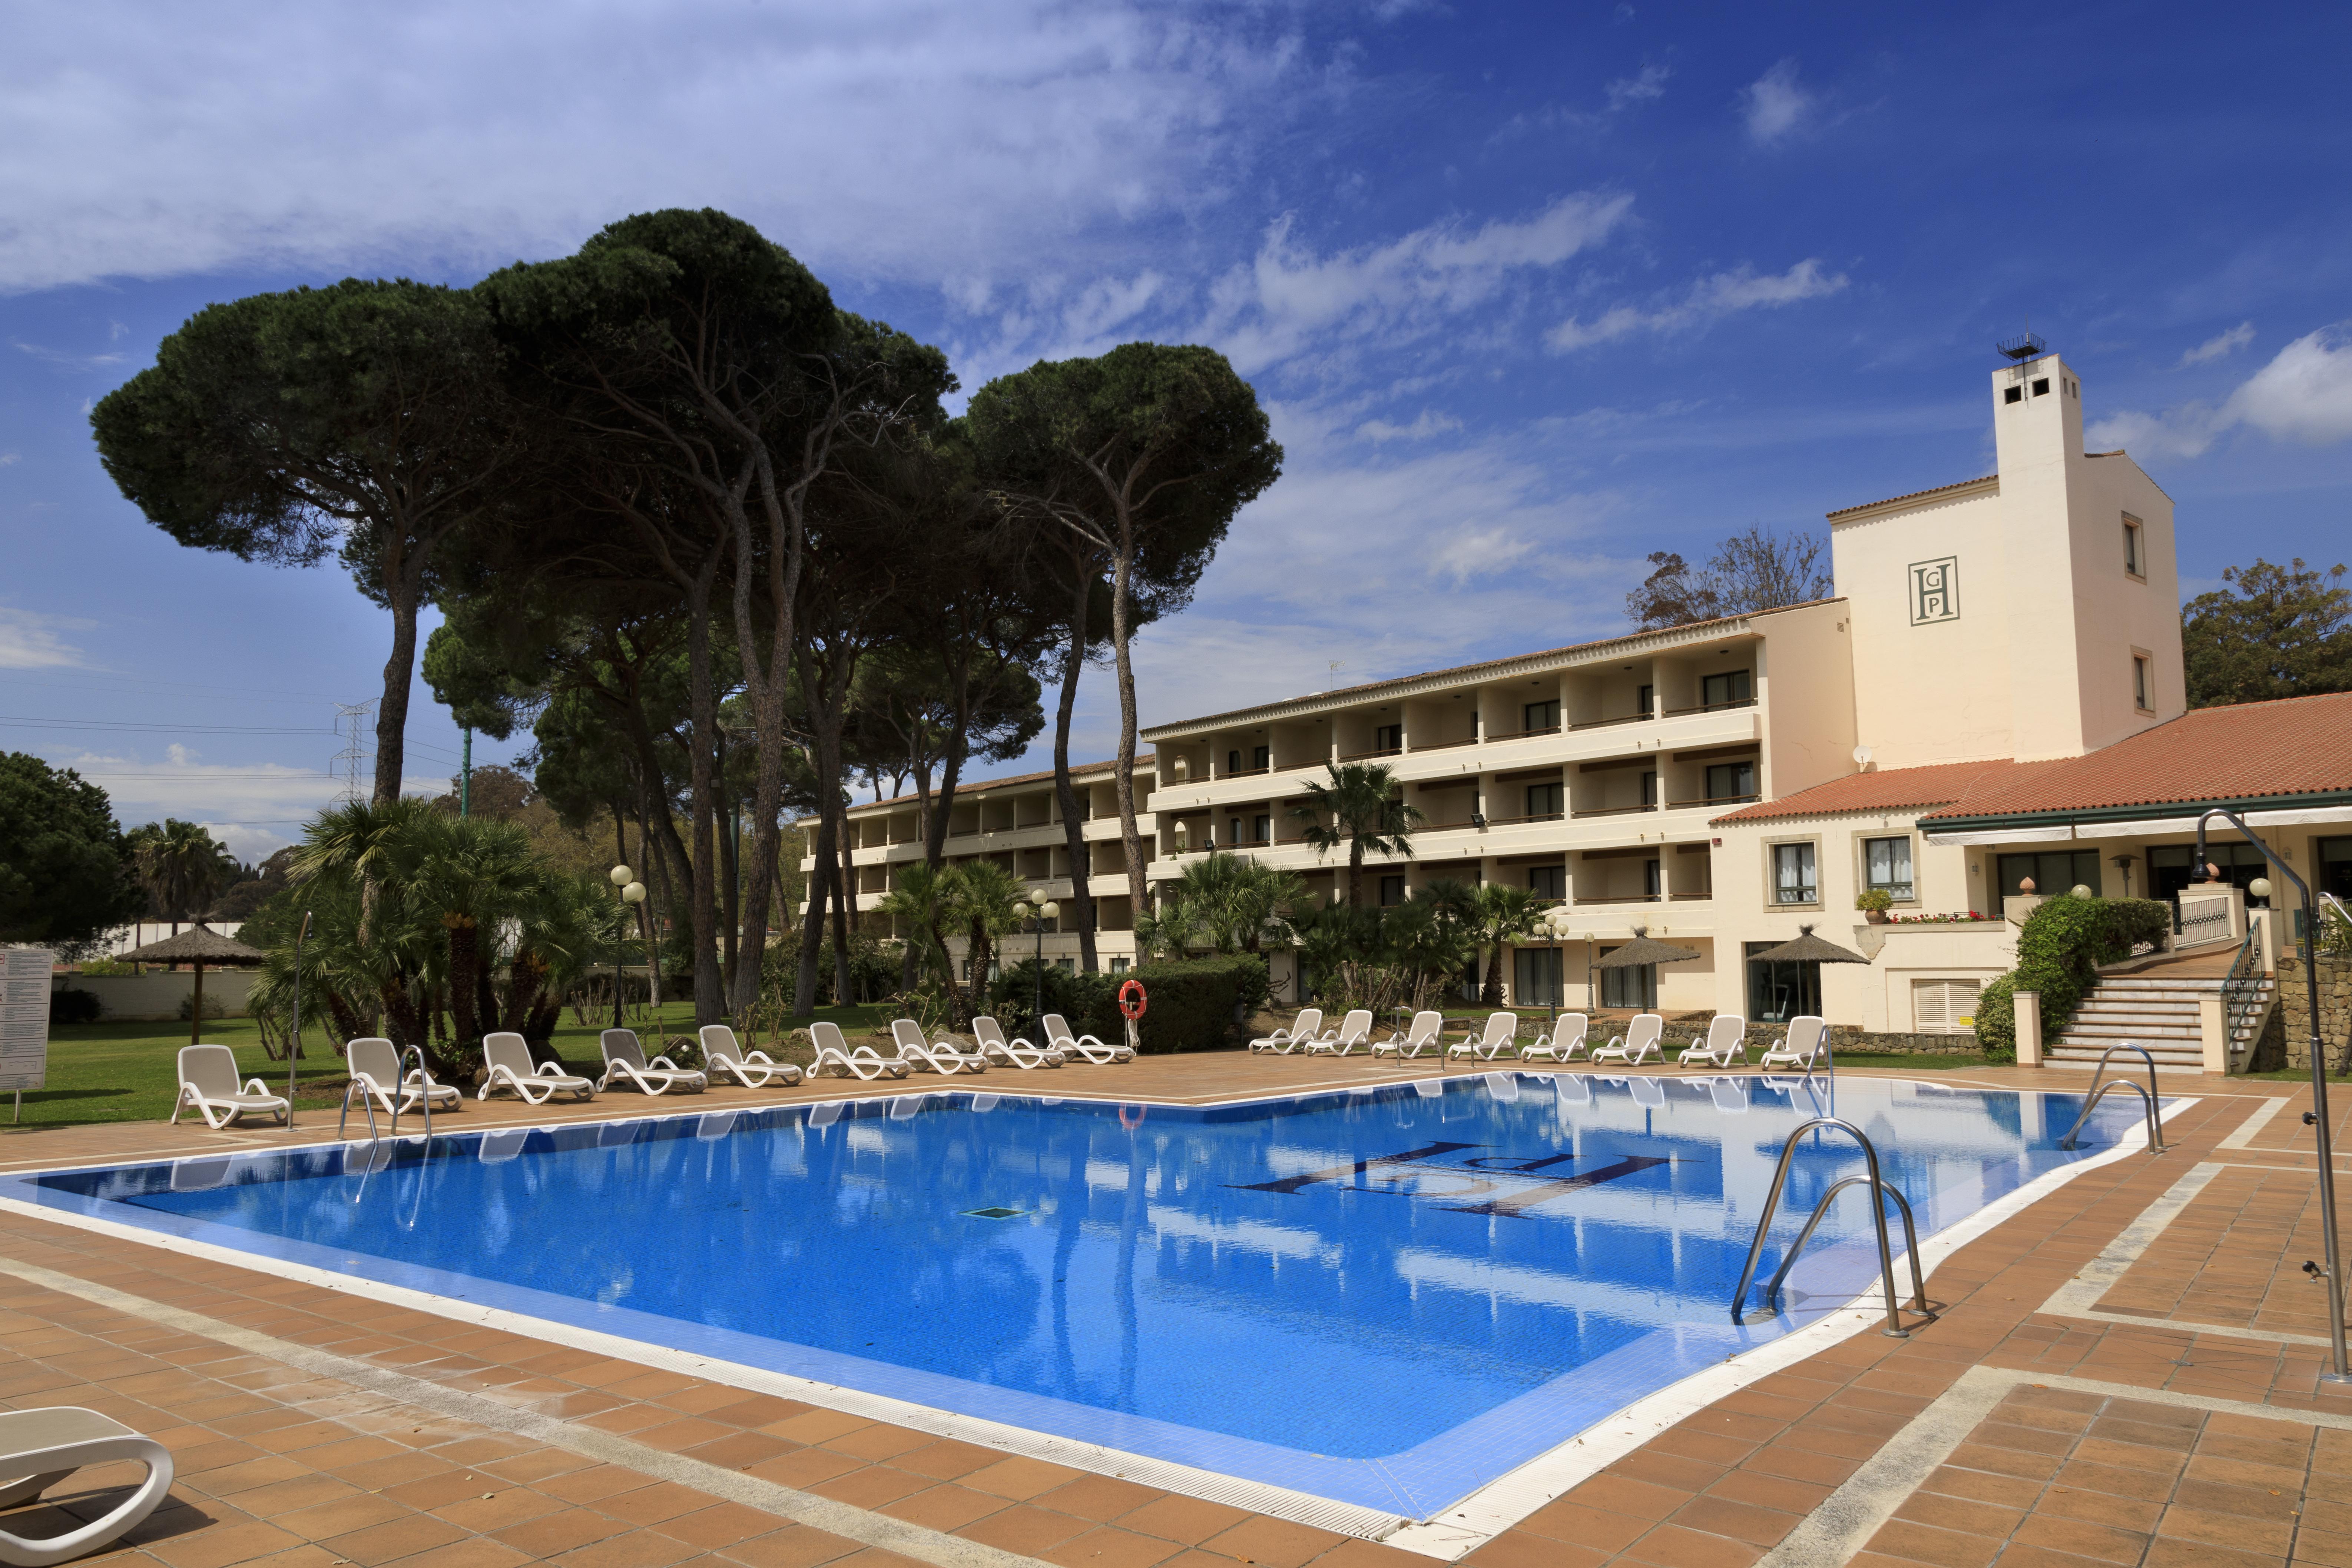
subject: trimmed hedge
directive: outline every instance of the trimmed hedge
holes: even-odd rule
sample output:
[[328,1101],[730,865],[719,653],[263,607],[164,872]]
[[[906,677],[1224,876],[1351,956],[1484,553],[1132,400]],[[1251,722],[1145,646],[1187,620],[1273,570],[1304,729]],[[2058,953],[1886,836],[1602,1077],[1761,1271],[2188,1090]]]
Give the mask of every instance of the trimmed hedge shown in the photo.
[[[1152,963],[1123,973],[1076,974],[1049,964],[1042,979],[1045,1011],[1062,1013],[1075,1032],[1116,1043],[1124,1038],[1124,1020],[1118,1008],[1117,994],[1129,977],[1144,985],[1149,1004],[1139,1031],[1147,1054],[1208,1049],[1243,1043],[1247,1018],[1257,1011],[1270,993],[1267,968],[1263,957],[1241,953],[1235,956]],[[1007,1033],[1035,1039],[1034,1008],[1039,981],[1034,958],[1006,966],[990,990],[991,1007]]]
[[2046,1042],[2063,1029],[2096,978],[2097,966],[2128,959],[2137,942],[2161,943],[2170,926],[2171,908],[2160,900],[2059,897],[2051,898],[2033,911],[2020,931],[2018,968],[1984,986],[1977,1002],[1975,1031],[1989,1058],[2013,1059],[2016,1047],[2013,994],[2020,990],[2039,992],[2042,1036]]

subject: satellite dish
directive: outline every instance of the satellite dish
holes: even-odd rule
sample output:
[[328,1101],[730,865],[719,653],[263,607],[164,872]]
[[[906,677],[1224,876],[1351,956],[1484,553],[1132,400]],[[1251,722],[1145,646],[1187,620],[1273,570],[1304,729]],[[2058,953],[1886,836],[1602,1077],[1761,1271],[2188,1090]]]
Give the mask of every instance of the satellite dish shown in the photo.
[[1872,747],[1865,745],[1856,745],[1852,753],[1853,759],[1858,767],[1867,768],[1872,759],[1873,753]]

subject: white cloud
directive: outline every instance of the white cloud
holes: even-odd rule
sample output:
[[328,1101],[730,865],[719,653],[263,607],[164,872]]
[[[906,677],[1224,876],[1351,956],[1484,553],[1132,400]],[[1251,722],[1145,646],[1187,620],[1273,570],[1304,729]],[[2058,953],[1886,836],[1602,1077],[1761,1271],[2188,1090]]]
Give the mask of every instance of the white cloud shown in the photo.
[[1635,103],[1663,97],[1665,82],[1671,74],[1669,68],[1660,64],[1644,67],[1637,76],[1611,81],[1605,88],[1608,110],[1616,113]]
[[[60,633],[93,629],[96,622],[0,606],[0,668],[56,668],[79,667],[84,663],[80,650],[66,641]],[[17,458],[14,453],[0,458],[0,467]]]
[[1773,145],[1791,132],[1811,110],[1815,100],[1798,84],[1795,58],[1790,57],[1776,63],[1766,74],[1741,91],[1742,111],[1749,138],[1761,144]]
[[154,277],[235,268],[460,270],[567,251],[605,221],[648,206],[718,205],[749,218],[821,269],[926,284],[1027,270],[1040,255],[1071,256],[1134,225],[1213,208],[1246,168],[1250,128],[1294,112],[1319,90],[1282,17],[1199,24],[1182,14],[1128,2],[879,0],[849,7],[811,0],[644,0],[552,13],[438,0],[360,10],[265,0],[207,14],[94,1],[11,15],[0,82],[0,290],[26,290],[112,276]]
[[1759,275],[1748,265],[1699,280],[1684,297],[1647,310],[1625,304],[1614,307],[1588,322],[1572,318],[1553,328],[1545,340],[1554,350],[1565,353],[1622,338],[1641,331],[1671,332],[1701,327],[1726,315],[1749,309],[1777,307],[1834,294],[1848,286],[1845,275],[1826,273],[1817,258],[1806,258],[1781,274]]
[[[213,763],[184,745],[171,744],[161,760],[131,752],[105,753],[84,751],[47,755],[52,766],[71,769],[107,792],[117,820],[128,826],[169,817],[204,822],[246,859],[256,847],[262,856],[290,840],[300,824],[340,796],[340,782],[321,772],[270,763]],[[242,837],[230,839],[222,828],[235,829]]]
[[[51,367],[63,370],[88,371],[105,369],[126,363],[127,356],[121,353],[76,354],[12,339],[12,345],[19,351]],[[0,240],[0,250],[5,250],[5,240]]]
[[14,451],[0,452],[0,468],[4,468],[21,461],[21,454]]
[[2255,334],[2252,323],[2248,321],[2203,342],[2183,353],[2177,368],[2184,368],[2224,357],[2251,342]]
[[1421,441],[1441,434],[1462,430],[1463,425],[1459,419],[1434,410],[1423,409],[1411,425],[1399,425],[1378,418],[1366,421],[1355,429],[1356,437],[1379,445],[1396,440]]
[[1292,357],[1312,342],[1324,349],[1354,337],[1377,336],[1391,342],[1429,331],[1439,321],[1494,300],[1515,271],[1554,268],[1606,239],[1625,217],[1633,197],[1622,194],[1580,193],[1562,196],[1526,221],[1492,221],[1471,230],[1451,222],[1429,226],[1388,243],[1323,254],[1295,241],[1287,216],[1271,226],[1255,262],[1229,272],[1214,285],[1205,333],[1217,341],[1244,373]]
[[2275,438],[2322,446],[2352,437],[2352,323],[2338,323],[2295,339],[2218,405],[2191,401],[2157,414],[2126,410],[2095,423],[2086,433],[2087,446],[2125,447],[2146,456],[2198,457],[2231,428],[2251,427]]

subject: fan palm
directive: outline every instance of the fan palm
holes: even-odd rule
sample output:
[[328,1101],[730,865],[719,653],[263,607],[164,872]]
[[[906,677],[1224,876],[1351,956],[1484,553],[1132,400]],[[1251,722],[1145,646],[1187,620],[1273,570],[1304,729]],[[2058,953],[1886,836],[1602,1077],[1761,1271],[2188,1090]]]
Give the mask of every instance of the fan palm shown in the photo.
[[1307,784],[1307,803],[1293,808],[1292,816],[1304,824],[1304,838],[1322,855],[1344,847],[1349,854],[1347,904],[1350,909],[1361,907],[1362,866],[1367,854],[1412,858],[1411,834],[1425,818],[1424,814],[1396,794],[1392,769],[1381,764],[1328,763],[1329,781]]
[[1488,948],[1488,960],[1481,993],[1481,1005],[1492,1008],[1502,1006],[1502,959],[1504,945],[1534,931],[1540,923],[1549,901],[1531,889],[1502,883],[1486,883],[1477,889],[1470,919],[1478,943]]
[[230,872],[228,853],[202,825],[168,818],[138,830],[131,836],[133,863],[138,876],[163,917],[176,923],[201,916]]

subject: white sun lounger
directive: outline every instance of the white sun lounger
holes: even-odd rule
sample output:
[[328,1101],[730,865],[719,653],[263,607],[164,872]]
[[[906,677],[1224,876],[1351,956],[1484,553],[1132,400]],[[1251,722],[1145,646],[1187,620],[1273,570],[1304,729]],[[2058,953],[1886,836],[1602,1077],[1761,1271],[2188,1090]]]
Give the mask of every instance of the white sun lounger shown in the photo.
[[709,1072],[724,1079],[731,1079],[745,1088],[762,1088],[772,1082],[789,1086],[801,1082],[803,1073],[797,1065],[778,1062],[759,1049],[742,1050],[731,1027],[721,1024],[700,1026],[698,1036]]
[[1372,1043],[1370,1048],[1374,1058],[1385,1055],[1396,1057],[1400,1061],[1438,1050],[1442,1044],[1443,1014],[1434,1010],[1424,1010],[1415,1014],[1407,1029],[1394,1033],[1388,1040]]
[[1135,1059],[1136,1052],[1123,1044],[1110,1045],[1091,1035],[1081,1037],[1074,1036],[1063,1016],[1058,1014],[1045,1014],[1041,1020],[1049,1047],[1063,1052],[1066,1057],[1080,1057],[1092,1064],[1129,1063]]
[[1709,1087],[1710,1097],[1716,1109],[1724,1114],[1746,1114],[1750,1109],[1746,1076],[1739,1075],[1723,1075],[1715,1078]]
[[1251,1041],[1248,1048],[1254,1053],[1290,1054],[1301,1045],[1322,1037],[1323,1010],[1310,1007],[1300,1010],[1289,1026],[1276,1027],[1269,1036]]
[[401,1054],[388,1037],[373,1037],[352,1039],[344,1048],[352,1087],[363,1093],[388,1115],[415,1110],[421,1103],[435,1110],[462,1108],[462,1089],[436,1082],[420,1069],[411,1069],[404,1079],[401,1073]]
[[1589,1058],[1593,1061],[1614,1060],[1630,1066],[1639,1064],[1646,1055],[1662,1061],[1663,1016],[1654,1012],[1635,1015],[1623,1037],[1614,1037],[1606,1045],[1592,1050]]
[[1463,1057],[1489,1061],[1498,1059],[1504,1051],[1514,1048],[1518,1018],[1514,1012],[1496,1012],[1489,1016],[1481,1032],[1447,1047],[1445,1053],[1446,1058]]
[[184,1110],[194,1109],[210,1127],[217,1131],[250,1112],[268,1112],[286,1123],[291,1108],[284,1098],[269,1093],[262,1079],[257,1077],[239,1088],[234,1052],[224,1045],[202,1043],[181,1047],[177,1059],[179,1091],[171,1121],[176,1124]]
[[590,1079],[567,1073],[553,1061],[533,1065],[525,1037],[512,1031],[500,1031],[485,1035],[483,1045],[486,1068],[485,1080],[478,1093],[478,1100],[486,1100],[494,1090],[508,1089],[530,1104],[543,1104],[559,1092],[570,1093],[583,1100],[593,1097],[594,1085]]
[[624,1081],[651,1097],[674,1089],[698,1093],[708,1087],[708,1077],[704,1072],[681,1068],[665,1056],[647,1059],[635,1032],[625,1028],[607,1028],[601,1033],[601,1047],[606,1069],[596,1086],[600,1092],[607,1089],[616,1081]]
[[1576,1053],[1585,1048],[1590,1018],[1584,1014],[1561,1015],[1551,1035],[1538,1037],[1533,1043],[1521,1048],[1519,1055],[1523,1060],[1543,1059],[1563,1063],[1575,1059]]
[[962,1052],[952,1042],[944,1038],[935,1043],[926,1042],[921,1026],[914,1020],[901,1018],[892,1022],[893,1037],[898,1048],[898,1059],[914,1070],[927,1070],[947,1075],[968,1071],[977,1074],[985,1070],[988,1062],[982,1054]]
[[1790,1021],[1786,1036],[1765,1051],[1759,1058],[1759,1065],[1768,1068],[1785,1065],[1800,1067],[1811,1071],[1823,1053],[1827,1038],[1825,1021],[1822,1016],[1800,1016]]
[[[87,1408],[61,1406],[0,1413],[0,1509],[33,1501],[46,1489],[85,1468],[131,1460],[147,1467],[144,1479],[102,1516],[59,1534],[36,1540],[0,1531],[0,1562],[19,1568],[48,1568],[110,1543],[144,1521],[166,1496],[175,1473],[172,1455],[161,1444],[105,1415]],[[75,1516],[61,1508],[55,1510],[70,1520]]]
[[1307,1041],[1303,1048],[1306,1054],[1344,1056],[1360,1047],[1370,1047],[1373,1016],[1370,1009],[1354,1009],[1347,1013],[1338,1029],[1327,1037]]
[[1745,1066],[1747,1018],[1737,1015],[1717,1014],[1712,1021],[1706,1037],[1684,1049],[1677,1059],[1680,1065],[1704,1061],[1718,1068],[1729,1068],[1736,1061]]
[[1634,1075],[1624,1080],[1634,1102],[1645,1108],[1661,1109],[1667,1104],[1666,1081],[1664,1078],[1648,1075]]
[[812,1077],[821,1076],[830,1068],[861,1079],[871,1080],[886,1075],[902,1079],[912,1069],[898,1058],[884,1058],[870,1046],[861,1045],[852,1051],[846,1045],[836,1022],[820,1020],[809,1026],[816,1057],[810,1070]]
[[972,1020],[972,1031],[979,1052],[992,1063],[1014,1067],[1026,1070],[1064,1067],[1067,1058],[1064,1052],[1040,1047],[1023,1038],[1008,1038],[993,1016],[979,1016]]

